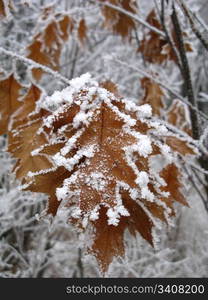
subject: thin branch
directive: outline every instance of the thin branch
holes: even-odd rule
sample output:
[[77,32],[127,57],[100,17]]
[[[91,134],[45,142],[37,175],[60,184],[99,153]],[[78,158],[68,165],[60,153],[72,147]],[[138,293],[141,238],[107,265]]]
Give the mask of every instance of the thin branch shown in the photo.
[[206,188],[206,184],[204,179],[200,178],[200,177],[197,171],[199,171],[192,166],[191,167],[191,171],[192,170],[196,178],[201,185],[205,188]]
[[[99,49],[103,48],[103,45],[99,45],[101,44],[108,39],[110,35],[108,33],[108,35],[101,39],[91,46],[92,49],[90,59],[90,61],[92,56],[94,59],[94,52],[93,52],[94,50],[97,46],[101,48]],[[79,60],[82,56],[83,58],[83,53],[81,53],[75,58],[73,58],[68,61],[64,62],[60,67],[60,68],[64,68],[63,69],[67,67],[71,64],[74,63],[75,60]],[[89,61],[85,62],[87,66],[88,62]],[[82,68],[83,68],[82,64],[81,67]]]
[[204,169],[189,162],[188,163],[191,167],[193,169],[205,175],[208,175],[208,171],[204,170]]
[[185,171],[186,171],[187,174],[189,179],[192,184],[194,188],[201,198],[205,208],[208,213],[208,202],[207,200],[201,192],[200,188],[197,185],[194,180],[192,176],[189,172],[185,165],[185,163],[183,166]]
[[196,36],[201,42],[207,51],[208,51],[208,43],[207,41],[203,36],[200,31],[196,28],[194,20],[192,15],[191,14],[191,13],[183,1],[184,0],[178,0],[179,4],[182,8],[186,17],[188,18],[189,22],[190,22],[191,28]]
[[[207,126],[204,130],[204,131],[201,136],[199,140],[200,143],[203,147],[204,145],[204,143],[208,141],[208,128]],[[206,148],[206,145],[205,146]]]
[[0,52],[1,52],[15,59],[17,59],[23,62],[28,65],[31,65],[32,67],[41,69],[45,72],[51,75],[55,78],[59,79],[61,81],[66,84],[70,84],[70,80],[69,80],[56,71],[54,71],[51,69],[32,60],[28,58],[26,58],[9,50],[3,49],[5,48],[0,47]]
[[16,253],[16,254],[23,263],[24,263],[27,268],[29,268],[29,264],[28,263],[25,259],[21,254],[22,253],[19,253],[17,249],[13,246],[9,244],[6,245],[6,246]]
[[[189,144],[193,146],[197,149],[199,150],[200,154],[204,155],[208,157],[208,151],[198,143],[198,140],[194,140],[193,138],[183,131],[182,131],[173,125],[169,123],[166,121],[159,119],[155,117],[152,117],[152,120],[155,121],[156,121],[162,125],[163,125],[171,132],[172,132],[177,135],[184,140],[186,140]],[[207,173],[205,169],[198,167],[198,171],[200,170],[202,173],[206,175]],[[190,162],[188,163],[192,166],[193,166]],[[196,169],[195,165],[194,166]]]
[[82,261],[82,251],[79,247],[78,251],[78,255],[77,266],[79,270],[80,276],[80,278],[84,278],[84,267]]
[[172,89],[166,84],[155,78],[147,72],[140,68],[135,67],[128,64],[114,57],[112,59],[119,64],[136,71],[137,72],[153,81],[158,84],[165,89],[171,94],[181,101],[187,105],[193,110],[197,112],[204,120],[208,120],[208,116],[202,112],[200,111],[193,105],[188,101],[185,100],[182,96]]
[[192,13],[193,17],[197,20],[200,25],[201,26],[202,26],[205,32],[208,33],[208,26],[207,25],[201,17],[202,16],[200,16],[196,13]]
[[70,78],[71,80],[74,76],[76,64],[79,50],[79,48],[77,44],[75,44],[75,50],[74,57],[70,73]]
[[177,47],[176,47],[174,42],[171,36],[168,31],[165,21],[165,5],[164,0],[162,0],[161,3],[161,12],[160,16],[161,24],[165,33],[167,42],[168,42],[177,60],[176,62],[181,72],[182,72],[182,67],[180,62],[180,58]]
[[105,6],[113,9],[131,18],[142,25],[146,27],[152,31],[158,34],[164,38],[166,37],[164,33],[155,27],[150,25],[150,24],[143,20],[135,14],[132,13],[120,7],[107,2],[103,2],[92,0],[88,0],[93,3],[98,3],[103,6]]
[[[190,102],[192,106],[197,107],[197,103],[196,101],[194,92],[193,87],[191,75],[189,64],[187,57],[183,39],[183,36],[180,24],[176,10],[174,5],[173,3],[172,10],[173,8],[171,17],[175,32],[178,45],[178,48],[181,60],[182,68],[182,74],[184,81],[185,91],[189,101]],[[195,110],[191,107],[190,112],[191,121],[192,125],[193,135],[195,139],[199,139],[199,123],[198,116]]]

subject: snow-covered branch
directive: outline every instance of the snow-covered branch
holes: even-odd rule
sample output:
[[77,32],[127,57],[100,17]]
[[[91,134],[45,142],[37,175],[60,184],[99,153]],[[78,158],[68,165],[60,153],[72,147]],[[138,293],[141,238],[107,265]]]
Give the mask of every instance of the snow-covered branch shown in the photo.
[[111,60],[118,63],[126,68],[132,69],[133,70],[137,72],[142,76],[144,76],[152,80],[168,91],[170,93],[178,99],[190,107],[198,113],[203,119],[208,120],[208,116],[204,114],[204,113],[200,111],[183,97],[178,93],[171,88],[167,83],[163,82],[152,75],[146,71],[139,67],[135,67],[124,62],[117,58],[108,56],[107,59]]
[[48,67],[45,66],[30,59],[18,54],[4,48],[0,47],[0,52],[5,54],[13,58],[19,60],[23,62],[27,65],[31,66],[33,68],[38,68],[51,75],[55,78],[59,79],[62,82],[66,84],[69,84],[70,80],[69,80],[56,71],[54,71]]
[[118,6],[112,4],[108,2],[102,2],[98,0],[99,1],[93,0],[87,0],[93,3],[99,3],[100,5],[108,7],[113,9],[131,18],[135,21],[144,26],[150,30],[160,35],[160,36],[164,38],[166,37],[163,31],[160,30],[153,26],[152,26],[144,20],[137,16],[137,15],[130,12]]

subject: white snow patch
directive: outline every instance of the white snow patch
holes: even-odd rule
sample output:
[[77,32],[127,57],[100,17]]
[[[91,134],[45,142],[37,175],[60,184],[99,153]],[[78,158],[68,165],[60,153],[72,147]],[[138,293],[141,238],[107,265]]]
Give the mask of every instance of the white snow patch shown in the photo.
[[143,171],[141,171],[138,176],[136,180],[135,181],[137,185],[138,183],[140,187],[146,186],[149,182],[149,177],[147,172]]
[[106,175],[105,177],[101,172],[92,172],[89,176],[89,177],[85,179],[85,183],[89,186],[98,191],[103,191],[105,188],[107,183],[106,179]]
[[91,221],[94,221],[98,219],[99,217],[99,210],[100,206],[98,204],[91,212],[89,218]]
[[78,207],[77,207],[73,209],[71,215],[73,218],[78,219],[81,217],[81,213],[82,213],[81,209]]

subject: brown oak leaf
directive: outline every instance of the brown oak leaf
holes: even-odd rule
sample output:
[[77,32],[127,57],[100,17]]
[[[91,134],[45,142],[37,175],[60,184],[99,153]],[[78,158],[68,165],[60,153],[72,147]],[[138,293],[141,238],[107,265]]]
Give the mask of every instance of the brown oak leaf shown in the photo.
[[167,150],[165,140],[170,137],[166,135],[162,141],[156,138],[159,128],[158,122],[151,120],[151,110],[148,104],[139,106],[118,96],[114,85],[105,85],[109,89],[104,88],[105,82],[100,85],[91,78],[89,74],[85,74],[79,78],[73,79],[68,87],[61,91],[55,92],[52,96],[43,98],[39,89],[32,85],[22,102],[22,106],[13,113],[13,120],[9,134],[9,145],[8,149],[14,157],[18,159],[15,168],[16,176],[21,179],[24,189],[48,194],[49,198],[46,213],[56,215],[58,209],[66,209],[68,213],[67,220],[80,230],[90,233],[91,244],[88,243],[87,251],[96,257],[102,272],[106,272],[114,257],[123,256],[125,251],[124,244],[124,233],[127,229],[134,236],[138,233],[153,246],[155,242],[153,232],[159,221],[170,224],[170,218],[174,216],[174,202],[179,202],[185,206],[187,203],[182,193],[182,184],[180,171],[174,163],[164,166],[159,173],[152,168],[151,161],[159,155],[166,161]]
[[[123,38],[130,38],[130,34],[133,29],[135,28],[135,24],[134,20],[130,17],[122,13],[117,11],[111,7],[103,6],[102,11],[103,14],[105,18],[104,26],[109,29],[113,31],[114,33],[119,35]],[[106,2],[105,1],[117,6],[119,6],[125,10],[134,14],[137,12],[137,8],[136,3],[134,3],[130,0],[100,0],[104,2]]]
[[141,85],[144,90],[145,93],[143,98],[141,102],[141,104],[147,103],[151,105],[152,109],[153,115],[156,115],[161,116],[161,114],[165,107],[164,101],[164,97],[165,95],[163,90],[158,84],[146,77],[145,77],[141,79]]
[[83,46],[85,44],[87,37],[87,26],[85,20],[86,19],[81,19],[78,26],[78,36],[79,40]]
[[20,95],[20,91],[22,87],[20,83],[15,79],[13,75],[12,75],[7,78],[7,79],[0,81],[0,116],[1,114],[0,123],[0,134],[4,134],[8,132],[8,126],[10,121],[13,114],[21,105],[21,101],[19,101]]
[[[29,51],[28,57],[36,62],[53,69],[58,71],[59,65],[59,61],[63,44],[63,42],[68,39],[69,35],[73,28],[73,21],[69,16],[64,16],[59,20],[60,15],[56,15],[53,21],[47,25],[45,29],[40,33],[39,33],[33,38],[33,42],[31,44],[28,48],[28,53]],[[43,70],[39,68],[33,68],[33,75],[37,81],[40,79],[43,73]]]

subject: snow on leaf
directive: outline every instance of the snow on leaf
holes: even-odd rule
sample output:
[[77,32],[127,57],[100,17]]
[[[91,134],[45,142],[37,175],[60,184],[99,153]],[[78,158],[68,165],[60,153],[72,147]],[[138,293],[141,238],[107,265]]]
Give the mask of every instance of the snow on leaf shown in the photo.
[[107,80],[102,82],[101,81],[100,86],[104,88],[115,95],[116,97],[120,97],[119,91],[118,90],[118,86],[117,88],[116,84],[109,80]]
[[[67,207],[80,212],[78,219],[73,213],[70,219],[72,223],[85,230],[89,225],[95,228],[94,242],[89,250],[97,257],[102,270],[105,271],[115,255],[123,255],[123,231],[128,228],[131,233],[139,232],[148,242],[153,243],[151,232],[155,218],[167,222],[174,213],[173,206],[167,195],[170,195],[159,188],[164,186],[151,170],[149,164],[149,157],[163,153],[164,145],[156,144],[148,132],[157,131],[157,126],[145,119],[147,109],[140,108],[133,104],[129,105],[124,99],[119,98],[94,82],[91,78],[84,75],[77,79],[73,79],[69,87],[58,93],[56,97],[52,96],[47,98],[48,103],[58,100],[59,106],[47,116],[44,117],[41,132],[48,136],[48,144],[42,147],[38,153],[47,155],[50,161],[52,161],[55,168],[32,174],[29,190],[45,192],[50,195],[48,212],[55,214],[60,202]],[[112,227],[111,234],[115,231],[114,238],[108,235],[109,230],[108,226]],[[46,189],[45,185],[51,185],[55,182],[53,189]],[[57,184],[56,180],[61,169],[61,174]],[[106,249],[104,258],[103,250]],[[42,107],[47,108],[46,103]],[[141,221],[137,220],[139,215]]]
[[171,224],[170,219],[174,214],[174,200],[187,205],[181,191],[180,171],[173,163],[163,168],[160,172],[152,169],[150,161],[153,157],[160,156],[166,161],[165,141],[167,137],[167,130],[163,141],[156,139],[160,127],[156,121],[150,121],[151,110],[147,104],[139,106],[120,97],[99,85],[89,74],[85,74],[80,77],[73,79],[68,87],[45,98],[41,97],[41,91],[36,87],[32,86],[23,100],[22,107],[14,114],[12,129],[9,133],[9,150],[18,161],[15,167],[16,177],[22,179],[23,189],[48,194],[49,198],[46,213],[56,215],[59,206],[68,209],[70,214],[69,221],[84,232],[89,229],[92,234],[92,243],[87,250],[97,258],[101,271],[105,273],[114,256],[122,256],[124,252],[124,245],[123,236],[126,229],[133,235],[138,233],[152,245],[154,245],[153,227],[158,227],[161,221]]

